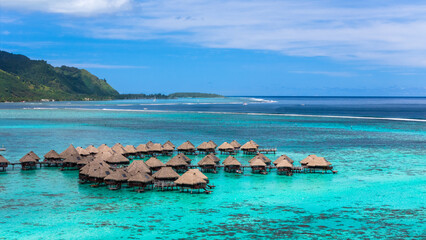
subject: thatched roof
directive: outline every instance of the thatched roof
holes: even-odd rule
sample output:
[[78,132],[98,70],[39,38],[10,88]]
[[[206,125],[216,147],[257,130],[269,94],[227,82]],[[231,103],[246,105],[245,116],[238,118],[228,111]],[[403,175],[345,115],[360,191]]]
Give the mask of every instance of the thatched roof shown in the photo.
[[284,160],[285,160],[291,163],[294,163],[294,161],[286,155],[282,155],[274,161],[273,164],[277,165],[280,162]]
[[140,145],[136,147],[137,152],[148,152],[148,150],[146,146],[146,144],[140,144]]
[[106,167],[90,167],[90,168],[87,175],[90,177],[97,178],[102,178],[102,179],[113,173],[112,170]]
[[282,160],[277,164],[277,168],[293,168],[293,164],[286,160]]
[[225,165],[223,166],[240,166],[242,165],[237,159],[232,156],[229,156],[228,158],[224,160],[223,164]]
[[69,147],[60,154],[61,158],[65,159],[67,156],[72,155],[80,155],[73,145],[71,145],[73,144],[69,145]]
[[163,147],[166,146],[171,146],[174,150],[175,146],[171,141],[168,141],[164,143],[163,146]]
[[155,157],[152,157],[145,162],[148,167],[153,168],[163,167],[166,166],[165,164]]
[[63,163],[79,163],[77,162],[81,161],[81,157],[78,153],[77,155],[73,154],[68,154],[70,155],[65,156]]
[[250,166],[254,167],[257,166],[266,166],[265,162],[258,158],[250,162]]
[[54,150],[50,150],[49,152],[44,155],[44,158],[47,159],[62,159],[58,153]]
[[221,151],[233,151],[235,149],[234,146],[233,146],[227,142],[222,143],[218,148]]
[[33,162],[37,162],[36,159],[32,158],[34,157],[32,156],[28,153],[18,161],[22,162],[21,163]]
[[95,155],[94,161],[95,160],[105,161],[109,158],[114,154],[108,151],[105,152],[101,152]]
[[192,160],[184,154],[182,153],[180,153],[178,154],[171,159],[172,160],[176,158],[182,159],[183,160],[188,163],[190,163]]
[[265,163],[271,163],[271,160],[263,154],[261,153],[258,154],[249,161],[249,163],[250,163],[256,159],[260,159],[261,160]]
[[208,144],[207,142],[204,142],[200,144],[197,148],[199,150],[204,150],[209,149]]
[[153,174],[153,177],[156,179],[160,179],[158,180],[165,179],[178,179],[180,177],[178,173],[177,173],[170,167],[162,167],[160,170]]
[[147,142],[146,145],[147,149],[151,148],[151,147],[154,143],[151,141]]
[[161,144],[159,143],[154,143],[147,149],[150,151],[157,152],[161,152],[163,149]]
[[215,154],[211,153],[205,156],[212,158],[210,159],[213,159],[213,161],[216,161],[214,162],[219,163],[221,161]]
[[124,150],[127,152],[125,153],[132,154],[133,154],[137,152],[136,148],[132,145],[128,145],[124,147]]
[[9,164],[10,163],[4,156],[0,155],[0,163],[5,163]]
[[178,185],[192,185],[203,184],[207,183],[204,179],[198,176],[197,175],[195,172],[186,172],[175,181],[174,182]]
[[85,149],[91,154],[97,154],[99,152],[97,148],[92,145],[90,145]]
[[317,156],[315,155],[308,155],[306,158],[300,161],[300,164],[304,165],[305,164],[310,163],[308,162],[315,158],[317,158]]
[[147,165],[143,160],[134,160],[126,169],[129,174],[133,175],[139,172],[144,173],[150,173],[151,171]]
[[307,163],[307,166],[310,167],[326,167],[331,166],[331,163],[327,161],[324,157],[318,157],[314,158]]
[[211,157],[207,156],[205,156],[205,157],[201,159],[198,163],[199,166],[214,165],[216,165],[216,163]]
[[190,172],[194,173],[199,177],[205,180],[208,180],[208,177],[202,173],[199,169],[190,169],[186,172]]
[[114,153],[114,154],[105,160],[105,162],[109,163],[110,164],[126,164],[130,162],[129,159],[128,159],[121,154],[119,153]]
[[128,178],[128,182],[146,183],[152,183],[154,180],[154,178],[148,174],[146,173],[139,172],[134,175]]
[[230,144],[235,148],[240,148],[241,146],[242,145],[235,140],[233,140]]
[[207,142],[211,144],[216,148],[218,146],[214,141],[210,140]]
[[252,140],[248,141],[250,142],[256,146],[257,147],[259,147],[259,145],[255,142]]
[[31,150],[28,154],[37,161],[41,160],[40,159],[40,157],[32,151]]
[[116,181],[120,182],[127,181],[128,177],[128,176],[127,172],[123,169],[117,169],[109,175],[104,178],[104,180],[109,180]]
[[109,151],[112,149],[105,144],[103,144],[101,145],[97,148],[99,152]]
[[162,148],[164,151],[173,151],[174,149],[174,147],[170,145],[163,145]]
[[187,151],[195,150],[195,146],[189,141],[187,141],[185,142],[178,147],[178,150],[182,150]]
[[125,154],[126,152],[124,148],[120,143],[116,143],[111,149],[116,153],[121,154]]
[[166,164],[166,166],[176,167],[177,166],[185,166],[189,164],[184,160],[184,158],[179,155],[178,155],[174,157],[169,160]]
[[79,154],[83,156],[85,156],[90,155],[89,151],[88,151],[85,149],[81,147],[77,147],[76,149]]
[[257,150],[258,147],[254,144],[252,142],[248,142],[243,145],[241,147],[242,150]]

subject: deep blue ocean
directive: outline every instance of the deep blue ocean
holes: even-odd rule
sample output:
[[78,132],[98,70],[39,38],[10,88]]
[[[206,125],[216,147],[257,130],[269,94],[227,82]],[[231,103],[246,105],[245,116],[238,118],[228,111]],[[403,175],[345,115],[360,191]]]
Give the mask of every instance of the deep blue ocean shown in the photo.
[[[426,239],[426,231],[426,98],[350,97],[230,97],[217,99],[131,100],[86,102],[6,103],[0,103],[0,144],[8,149],[0,153],[12,162],[17,162],[26,153],[32,150],[41,157],[51,149],[61,152],[70,144],[85,147],[92,143],[97,147],[104,143],[111,146],[116,143],[137,145],[150,141],[162,143],[170,139],[176,146],[190,139],[196,146],[205,141],[212,140],[219,144],[234,139],[242,143],[252,139],[263,147],[277,147],[278,153],[265,155],[273,161],[282,154],[288,155],[297,163],[311,153],[322,156],[332,163],[338,174],[296,174],[290,176],[277,175],[274,170],[267,175],[252,174],[249,170],[242,175],[222,172],[205,174],[216,187],[210,195],[173,192],[149,191],[139,194],[126,189],[115,191],[78,184],[78,171],[60,171],[56,168],[44,168],[22,172],[19,167],[0,174],[0,239],[222,239]],[[246,165],[250,157],[239,153],[236,158]],[[204,156],[191,156],[195,163]],[[165,162],[171,157],[160,157]],[[217,155],[223,161],[227,156]]]

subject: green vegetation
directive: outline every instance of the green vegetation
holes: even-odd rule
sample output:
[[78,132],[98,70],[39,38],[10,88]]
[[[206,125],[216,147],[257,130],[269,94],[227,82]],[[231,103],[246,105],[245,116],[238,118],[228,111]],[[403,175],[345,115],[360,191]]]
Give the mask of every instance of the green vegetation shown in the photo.
[[54,67],[42,60],[31,60],[25,56],[8,53],[0,50],[0,101],[38,101],[42,99],[67,100],[104,99],[114,99],[120,94],[105,81],[98,78],[85,70],[66,66],[58,67]]

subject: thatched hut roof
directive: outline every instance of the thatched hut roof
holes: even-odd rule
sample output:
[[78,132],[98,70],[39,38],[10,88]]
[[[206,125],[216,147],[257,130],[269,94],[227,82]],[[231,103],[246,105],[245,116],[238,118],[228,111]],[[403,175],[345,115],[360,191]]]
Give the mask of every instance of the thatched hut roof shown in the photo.
[[106,145],[107,144],[103,144],[101,145],[97,148],[99,152],[110,151],[111,151],[111,148]]
[[233,140],[230,144],[235,148],[240,148],[242,145],[235,140]]
[[312,159],[317,158],[317,156],[315,155],[308,155],[306,158],[300,161],[300,164],[304,165],[309,163]]
[[178,173],[177,173],[170,167],[162,167],[160,170],[153,174],[153,176],[154,178],[159,180],[166,179],[178,179],[180,177]]
[[163,146],[163,147],[167,145],[167,146],[171,146],[174,150],[175,149],[175,145],[170,141],[168,141],[164,143]]
[[250,142],[248,142],[243,145],[242,145],[240,149],[243,150],[257,150],[258,147],[256,145],[249,141]]
[[178,157],[180,156],[178,155],[174,157],[169,160],[166,164],[166,166],[174,167],[179,166],[187,166],[188,164],[182,157]]
[[116,153],[121,154],[125,154],[126,152],[124,148],[120,143],[116,143],[111,149]]
[[97,148],[92,145],[90,145],[85,149],[91,154],[97,154],[99,151]]
[[183,160],[188,163],[190,163],[192,160],[184,154],[182,153],[180,153],[178,154],[171,159],[172,160],[176,158],[182,159]]
[[174,151],[174,147],[170,145],[163,145],[162,148],[164,151]]
[[277,164],[277,168],[293,168],[293,164],[286,160],[282,160]]
[[139,152],[143,153],[148,152],[148,150],[146,146],[146,144],[140,144],[140,145],[136,147],[137,152]]
[[211,144],[216,148],[218,146],[214,141],[210,140],[207,142]]
[[237,159],[232,156],[229,156],[228,158],[224,160],[223,164],[225,165],[223,166],[240,166],[242,165]]
[[22,163],[33,162],[37,162],[35,158],[28,153],[22,157],[19,161]]
[[205,184],[207,183],[204,179],[199,177],[195,172],[186,172],[175,181],[174,182],[178,185],[190,185]]
[[261,153],[258,154],[249,161],[249,163],[250,163],[256,159],[260,159],[261,160],[265,163],[267,164],[272,162],[271,161],[271,160],[263,154]]
[[211,157],[207,156],[205,156],[205,157],[201,159],[198,163],[198,166],[216,165],[216,163]]
[[250,142],[257,147],[259,147],[259,146],[255,141],[251,140],[248,142]]
[[9,164],[10,163],[4,156],[0,155],[0,163],[5,163]]
[[139,172],[134,175],[128,178],[128,182],[145,183],[152,183],[154,180],[154,178],[148,174],[146,173]]
[[250,166],[252,167],[261,166],[266,166],[265,162],[258,158],[250,162]]
[[105,161],[113,155],[114,154],[108,151],[105,152],[100,152],[97,154],[95,156],[94,160],[101,161]]
[[221,161],[215,154],[211,153],[205,156],[212,158],[210,159],[213,159],[213,161],[216,161],[214,162],[219,163]]
[[285,160],[293,164],[294,162],[293,160],[286,155],[282,155],[274,161],[273,164],[277,165],[278,163],[284,160]]
[[208,180],[208,177],[202,173],[199,169],[190,169],[186,172],[190,172],[194,173],[199,177],[205,180]]
[[185,142],[178,147],[178,150],[188,151],[192,151],[193,149],[195,152],[195,146],[189,141],[187,141]]
[[54,150],[50,150],[49,152],[44,155],[44,158],[47,159],[62,159],[58,153]]
[[204,150],[209,149],[209,146],[207,142],[204,142],[200,144],[197,148],[199,150]]
[[78,153],[77,155],[73,154],[68,154],[70,155],[65,156],[63,163],[73,163],[77,164],[80,160],[81,162],[81,157]]
[[87,175],[90,177],[96,178],[100,178],[102,179],[113,173],[114,172],[110,169],[105,167],[92,168],[92,166],[89,170]]
[[217,148],[221,151],[234,151],[235,147],[228,143],[229,142],[225,142],[223,143]]
[[114,181],[121,182],[127,181],[129,177],[128,176],[127,172],[123,169],[118,169],[116,170],[104,178],[104,180],[110,180]]
[[148,167],[153,168],[163,167],[166,166],[165,164],[155,157],[152,157],[145,162]]
[[307,166],[310,167],[326,167],[331,166],[331,163],[327,161],[324,157],[318,157],[314,158],[307,163]]
[[128,154],[133,154],[137,152],[136,148],[132,145],[128,145],[124,147],[125,152]]
[[80,155],[73,145],[71,144],[70,143],[69,147],[60,154],[61,158],[65,159],[68,155]]
[[153,143],[148,149],[149,151],[156,152],[161,152],[163,149],[162,145],[159,143]]
[[81,147],[77,147],[76,150],[81,156],[85,156],[90,155],[89,151],[88,151],[85,149]]
[[147,149],[151,148],[151,147],[154,143],[151,141],[147,142],[146,145]]
[[150,173],[151,171],[147,165],[143,160],[134,160],[126,169],[129,174],[133,175],[139,172],[144,173]]
[[40,157],[32,151],[31,150],[28,154],[37,161],[41,160],[40,159]]
[[121,154],[119,153],[114,153],[114,154],[105,160],[105,162],[106,162],[110,164],[128,164],[130,162],[129,159],[128,159]]

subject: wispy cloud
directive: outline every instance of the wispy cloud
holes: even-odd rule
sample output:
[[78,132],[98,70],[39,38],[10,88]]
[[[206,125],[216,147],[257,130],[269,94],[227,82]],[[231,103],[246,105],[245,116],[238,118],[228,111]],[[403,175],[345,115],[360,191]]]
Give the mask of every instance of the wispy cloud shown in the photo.
[[111,64],[91,63],[72,63],[71,61],[57,60],[48,60],[48,63],[53,65],[54,66],[63,66],[63,65],[80,68],[95,69],[144,69],[149,67],[147,66],[127,65],[117,65]]
[[[95,14],[107,12],[114,16],[98,16],[94,18],[75,18],[61,24],[77,29],[91,37],[115,39],[161,39],[194,44],[211,48],[227,48],[277,51],[289,56],[324,57],[348,60],[359,60],[377,64],[426,67],[426,3],[419,1],[402,2],[398,1],[387,1],[374,4],[370,1],[359,1],[346,4],[341,1],[312,1],[240,0],[218,0],[214,1],[200,0],[150,0],[139,2],[127,0],[84,0],[63,1],[36,0],[37,4],[22,4],[22,0],[8,2],[7,7],[18,6],[35,10],[69,14]],[[39,2],[46,2],[45,6]]]

